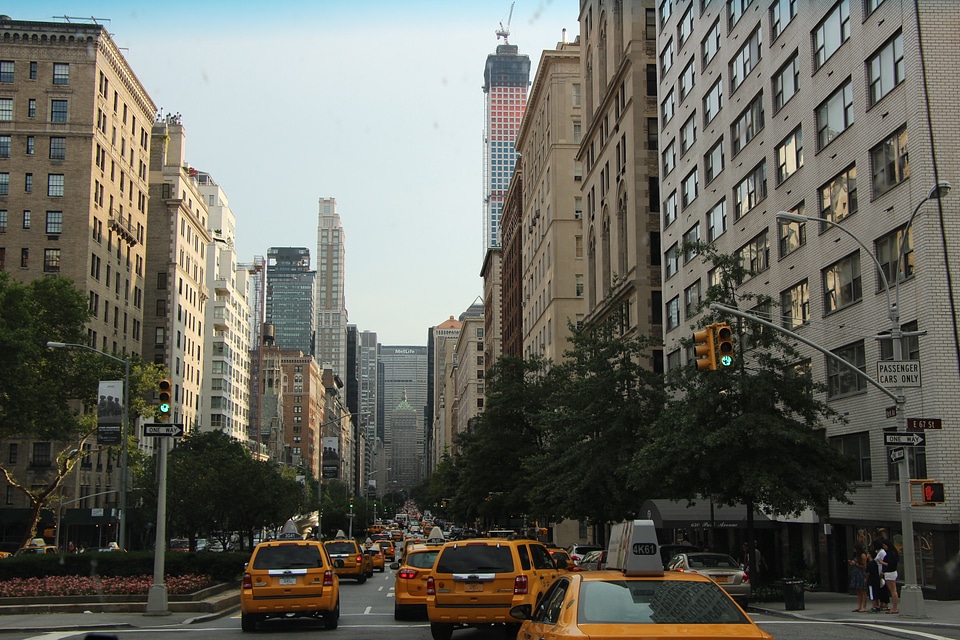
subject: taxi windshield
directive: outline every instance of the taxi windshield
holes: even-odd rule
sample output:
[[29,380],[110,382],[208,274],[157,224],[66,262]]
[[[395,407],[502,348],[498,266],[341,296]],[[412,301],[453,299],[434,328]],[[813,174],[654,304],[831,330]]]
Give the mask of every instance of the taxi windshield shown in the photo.
[[742,612],[717,585],[711,582],[700,582],[653,580],[612,580],[584,581],[580,590],[578,623],[633,624],[750,624]]
[[317,568],[323,566],[319,548],[315,545],[281,544],[274,546],[264,546],[257,551],[252,567],[259,570],[305,568]]
[[352,542],[329,542],[325,544],[327,549],[330,554],[350,554],[355,552],[356,548]]

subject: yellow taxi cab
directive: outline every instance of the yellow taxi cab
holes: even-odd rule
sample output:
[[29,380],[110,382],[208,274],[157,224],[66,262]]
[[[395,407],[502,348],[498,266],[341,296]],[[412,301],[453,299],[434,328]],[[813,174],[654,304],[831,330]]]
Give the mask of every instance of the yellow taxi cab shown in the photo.
[[579,570],[579,566],[574,561],[567,550],[555,547],[548,547],[548,551],[554,563],[557,567],[567,571],[575,571]]
[[535,540],[515,538],[475,538],[444,543],[441,548],[427,582],[427,612],[433,640],[450,640],[454,630],[459,628],[501,626],[509,638],[514,636],[522,621],[511,613],[512,609],[521,604],[532,606],[562,572],[554,564],[545,544]]
[[15,555],[17,556],[39,554],[58,554],[59,552],[58,547],[46,543],[45,538],[32,538],[29,543],[20,548]]
[[400,546],[399,551],[400,554],[399,561],[402,562],[406,555],[407,551],[412,545],[425,543],[427,539],[420,537],[406,537]]
[[441,547],[445,542],[439,527],[434,527],[427,541],[410,546],[402,562],[393,562],[390,567],[395,570],[394,602],[395,606],[394,616],[395,620],[426,619],[427,582],[432,574],[433,565]]
[[254,632],[258,623],[269,618],[310,617],[322,619],[326,629],[337,629],[340,612],[339,578],[335,574],[332,563],[321,542],[302,539],[293,521],[288,521],[277,539],[259,543],[254,549],[244,571],[241,589],[241,627],[244,632]]
[[509,615],[523,620],[517,636],[518,640],[581,638],[589,637],[607,640],[667,637],[772,640],[772,636],[760,629],[724,590],[708,577],[698,574],[664,571],[653,522],[649,520],[636,520],[615,526],[611,534],[608,569],[565,573],[554,581],[535,606],[525,603],[512,608]]
[[364,553],[370,557],[372,561],[372,571],[384,572],[386,564],[384,553],[379,543],[370,541],[364,544]]
[[397,559],[395,556],[396,545],[392,538],[386,537],[376,538],[375,541],[380,547],[384,554],[385,560],[388,563],[392,563]]
[[343,531],[339,530],[333,540],[328,540],[323,543],[327,553],[332,561],[335,573],[342,578],[353,578],[360,584],[365,583],[366,579],[373,575],[373,561],[360,547],[356,540],[347,537]]

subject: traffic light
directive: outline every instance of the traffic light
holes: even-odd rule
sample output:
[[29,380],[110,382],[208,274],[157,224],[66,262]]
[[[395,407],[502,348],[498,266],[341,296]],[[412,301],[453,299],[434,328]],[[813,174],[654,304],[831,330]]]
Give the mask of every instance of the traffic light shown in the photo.
[[352,510],[354,507],[354,498],[352,497],[350,497],[349,502],[349,508]]
[[943,483],[937,482],[923,482],[922,487],[923,501],[929,503],[945,503],[945,498],[944,487]]
[[157,417],[158,421],[164,422],[169,420],[172,412],[172,384],[171,380],[166,378],[160,380],[158,384],[158,394]]
[[732,367],[734,363],[734,351],[733,334],[729,325],[725,323],[721,323],[716,326],[716,343],[718,354],[717,364],[720,369]]
[[715,344],[715,331],[716,325],[709,325],[702,330],[694,332],[693,336],[696,370],[701,371],[708,370],[715,371],[717,367]]

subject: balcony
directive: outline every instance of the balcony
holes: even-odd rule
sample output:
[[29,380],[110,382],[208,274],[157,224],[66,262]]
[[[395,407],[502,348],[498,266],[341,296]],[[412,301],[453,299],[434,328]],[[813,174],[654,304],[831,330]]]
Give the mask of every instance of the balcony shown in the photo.
[[124,222],[119,213],[115,210],[111,210],[108,222],[110,229],[116,232],[120,238],[127,242],[131,246],[137,244],[137,239],[132,228]]

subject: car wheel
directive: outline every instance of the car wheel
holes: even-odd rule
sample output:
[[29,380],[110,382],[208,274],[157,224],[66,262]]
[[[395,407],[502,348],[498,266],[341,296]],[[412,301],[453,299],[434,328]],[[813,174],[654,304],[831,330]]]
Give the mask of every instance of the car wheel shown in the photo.
[[453,625],[446,623],[430,623],[431,635],[434,640],[451,640],[453,631]]
[[394,620],[401,621],[406,619],[405,612],[401,606],[395,603],[394,614]]
[[518,637],[521,626],[520,624],[505,624],[503,628],[504,637],[512,640]]
[[363,584],[365,583],[367,578],[366,574],[361,574],[357,579],[357,583],[359,584]]
[[256,624],[257,620],[255,616],[251,614],[241,614],[241,628],[243,632],[256,632]]
[[340,604],[338,599],[335,609],[329,612],[324,615],[324,628],[327,630],[332,630],[337,629],[340,612]]

